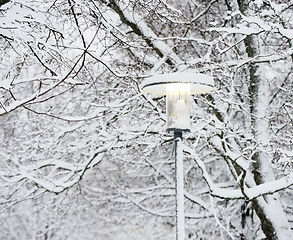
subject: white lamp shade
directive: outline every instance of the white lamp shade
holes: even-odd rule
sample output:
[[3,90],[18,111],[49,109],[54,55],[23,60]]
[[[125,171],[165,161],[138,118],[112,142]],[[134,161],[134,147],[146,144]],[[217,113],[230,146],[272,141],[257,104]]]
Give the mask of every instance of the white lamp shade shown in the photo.
[[151,77],[146,79],[141,85],[141,87],[145,92],[153,94],[162,95],[166,95],[166,88],[168,84],[175,83],[186,83],[190,84],[190,94],[201,94],[209,92],[213,90],[214,82],[212,77],[207,75],[195,73],[185,72],[179,73],[171,73],[167,74],[155,75]]

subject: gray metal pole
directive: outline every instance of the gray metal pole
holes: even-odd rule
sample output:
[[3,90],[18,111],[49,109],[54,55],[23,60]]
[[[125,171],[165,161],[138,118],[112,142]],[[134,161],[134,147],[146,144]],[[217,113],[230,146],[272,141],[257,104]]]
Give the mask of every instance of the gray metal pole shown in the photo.
[[176,203],[176,240],[184,240],[185,238],[185,232],[184,219],[185,221],[184,212],[184,184],[183,163],[183,156],[182,135],[182,131],[178,132],[174,132],[174,136],[175,168],[175,185],[176,193],[175,191]]

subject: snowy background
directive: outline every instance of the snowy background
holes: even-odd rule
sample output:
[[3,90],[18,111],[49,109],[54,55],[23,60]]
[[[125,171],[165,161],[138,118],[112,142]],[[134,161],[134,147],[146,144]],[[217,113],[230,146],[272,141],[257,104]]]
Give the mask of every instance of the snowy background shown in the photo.
[[206,1],[196,0],[156,0],[150,1],[108,0],[0,1],[0,230],[0,239],[45,239],[161,239],[175,239],[175,200],[173,136],[165,131],[165,97],[145,94],[139,86],[146,78],[158,74],[192,71],[213,76],[216,89],[210,93],[193,96],[190,101],[191,121],[191,132],[184,134],[183,147],[184,151],[185,239],[256,239],[292,239],[293,203],[292,196],[293,174],[292,156],[293,88],[292,76],[293,64],[293,2],[289,0],[257,0],[253,1],[219,0]]

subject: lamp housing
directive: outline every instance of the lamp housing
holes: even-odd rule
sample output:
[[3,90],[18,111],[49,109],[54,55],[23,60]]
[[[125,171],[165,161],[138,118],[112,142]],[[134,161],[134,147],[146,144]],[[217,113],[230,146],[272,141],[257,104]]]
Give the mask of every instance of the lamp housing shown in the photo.
[[141,85],[141,87],[145,92],[158,95],[166,95],[166,112],[167,116],[166,123],[166,127],[168,132],[190,132],[190,95],[195,94],[201,94],[209,92],[213,90],[214,83],[213,78],[207,75],[195,73],[186,72],[184,73],[171,73],[167,74],[155,75],[151,77],[146,79]]

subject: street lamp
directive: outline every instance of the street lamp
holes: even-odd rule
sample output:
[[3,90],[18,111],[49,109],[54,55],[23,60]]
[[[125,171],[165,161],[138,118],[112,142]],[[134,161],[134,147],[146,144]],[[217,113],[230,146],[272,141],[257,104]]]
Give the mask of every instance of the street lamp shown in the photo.
[[184,195],[183,160],[182,133],[190,131],[190,95],[195,94],[201,94],[209,92],[213,90],[214,81],[212,77],[207,75],[187,72],[189,73],[172,73],[153,76],[147,79],[142,83],[141,87],[145,92],[158,95],[166,95],[166,128],[168,132],[174,132],[174,144],[175,166],[176,211],[176,240],[184,240]]

